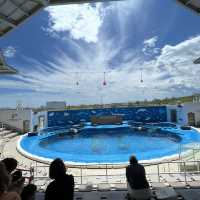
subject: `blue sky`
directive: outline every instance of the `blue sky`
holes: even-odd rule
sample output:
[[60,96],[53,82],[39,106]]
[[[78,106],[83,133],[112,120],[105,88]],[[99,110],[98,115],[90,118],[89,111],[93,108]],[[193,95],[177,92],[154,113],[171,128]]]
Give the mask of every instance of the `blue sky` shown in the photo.
[[[148,99],[188,95],[200,92],[199,66],[193,64],[193,60],[200,56],[200,17],[191,11],[181,6],[174,0],[163,1],[153,0],[127,0],[119,2],[59,6],[49,7],[39,12],[30,19],[0,40],[0,46],[3,50],[9,64],[15,66],[20,72],[17,76],[0,76],[0,103],[1,107],[10,106],[15,106],[20,100],[24,106],[38,106],[43,104],[47,101],[65,101],[69,104],[81,104],[123,102]],[[105,71],[106,86],[103,85]],[[143,82],[140,82],[142,72]]]

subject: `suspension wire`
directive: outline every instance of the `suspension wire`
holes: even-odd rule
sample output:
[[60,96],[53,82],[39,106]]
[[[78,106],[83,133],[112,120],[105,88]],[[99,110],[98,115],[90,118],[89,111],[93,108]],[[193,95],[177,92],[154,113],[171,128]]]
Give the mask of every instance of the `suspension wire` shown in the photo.
[[140,82],[143,83],[144,82],[143,79],[143,72],[141,67],[140,71],[141,70]]
[[79,81],[78,79],[79,75],[78,77],[79,74],[80,73],[76,72],[76,84],[75,82],[76,86],[79,86]]
[[106,80],[106,72],[104,72],[103,82],[103,86],[106,86],[107,85]]

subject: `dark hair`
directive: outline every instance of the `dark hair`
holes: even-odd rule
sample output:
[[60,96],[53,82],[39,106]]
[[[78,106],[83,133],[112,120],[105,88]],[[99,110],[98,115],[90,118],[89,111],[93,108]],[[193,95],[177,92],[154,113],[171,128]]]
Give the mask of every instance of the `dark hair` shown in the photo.
[[14,182],[20,179],[21,177],[22,179],[22,171],[21,170],[17,170],[13,173],[12,173],[11,177],[12,175],[12,182]]
[[129,160],[130,164],[134,164],[138,163],[138,161],[135,155],[131,155]]
[[60,159],[59,158],[55,159],[50,165],[49,172],[49,177],[52,179],[58,179],[62,177],[66,174],[66,168],[64,162]]
[[0,192],[3,192],[7,190],[8,188],[9,182],[10,184],[10,179],[8,174],[4,163],[2,162],[0,162]]
[[32,184],[28,184],[28,185],[24,187],[22,192],[21,195],[21,200],[27,200],[34,195],[37,189],[36,185]]
[[10,173],[14,170],[16,169],[18,163],[16,159],[12,158],[6,158],[1,161],[5,164],[6,169],[8,172],[9,173]]

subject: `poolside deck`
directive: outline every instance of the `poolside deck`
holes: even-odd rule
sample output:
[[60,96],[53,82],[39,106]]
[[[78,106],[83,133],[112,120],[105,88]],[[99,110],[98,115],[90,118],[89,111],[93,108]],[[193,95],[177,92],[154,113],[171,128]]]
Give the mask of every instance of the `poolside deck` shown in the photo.
[[[120,168],[118,166],[116,167],[106,168],[102,166],[83,166],[80,168],[76,168],[71,165],[68,169],[68,173],[74,174],[75,180],[75,191],[75,199],[125,199],[127,193],[126,186],[125,169],[125,165]],[[189,171],[185,173],[181,170],[182,164],[178,162],[164,162],[160,164],[152,164],[145,167],[147,173],[147,177],[152,189],[159,188],[167,187],[174,188],[177,193],[179,199],[183,199],[182,196],[186,199],[196,200],[200,190],[200,171],[198,167],[195,168],[195,171]],[[25,169],[30,169],[30,165],[35,167],[34,177],[35,177],[34,181],[37,186],[39,191],[44,191],[50,180],[48,177],[48,170],[49,166],[46,164],[37,162],[24,157],[16,150],[16,144],[19,136],[14,136],[9,139],[0,139],[1,144],[4,143],[3,148],[3,157],[15,157],[19,162],[19,167]],[[193,162],[186,162],[187,167],[191,165],[200,166],[195,164],[195,162],[200,164],[198,161]],[[38,192],[38,199],[40,199],[44,196],[43,192]],[[190,155],[190,156],[185,158],[188,160],[192,160],[194,156]],[[28,171],[23,175],[29,176]],[[197,153],[198,157],[200,154],[198,151]],[[87,186],[87,185],[90,185],[89,190]]]
[[[108,200],[127,200],[127,191],[125,190],[123,191],[101,191],[79,192],[75,192],[74,196],[74,200],[99,200],[103,199]],[[152,196],[151,200],[174,200],[199,200],[200,193],[200,189],[174,189],[176,196],[167,197],[163,195],[161,196],[160,194],[156,195],[154,192],[153,198]],[[36,200],[43,200],[44,198],[44,192],[37,192],[36,196]]]
[[[126,183],[125,174],[125,165],[120,166],[116,165],[117,166],[107,165],[101,166],[95,165],[97,166],[80,166],[69,166],[68,172],[74,174],[75,178],[77,184],[85,184],[88,182],[97,184],[100,183]],[[150,182],[167,182],[171,183],[178,182],[185,182],[184,173],[180,171],[183,165],[178,162],[164,162],[158,165],[156,164],[150,164],[145,167],[148,178]],[[16,136],[7,141],[4,147],[3,155],[1,156],[8,157],[15,157],[19,162],[19,166],[28,169],[33,166],[37,169],[35,172],[35,177],[41,177],[48,178],[48,165],[46,164],[37,162],[23,156],[16,150],[16,143],[20,136]],[[187,174],[187,182],[196,181],[200,181],[200,176],[198,180],[198,174]],[[196,163],[192,162],[187,164],[187,166],[192,165]],[[198,168],[196,168],[196,172],[199,172]],[[193,180],[191,180],[190,176],[193,176]]]

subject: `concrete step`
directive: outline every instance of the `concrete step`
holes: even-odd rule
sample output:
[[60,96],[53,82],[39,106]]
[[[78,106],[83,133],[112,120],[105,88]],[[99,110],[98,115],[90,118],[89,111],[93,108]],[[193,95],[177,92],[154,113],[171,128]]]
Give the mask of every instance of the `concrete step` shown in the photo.
[[12,132],[8,134],[5,134],[7,135],[3,137],[5,138],[11,138],[17,136],[19,134],[16,132]]
[[156,188],[155,190],[156,196],[158,200],[176,200],[178,195],[174,189],[170,187],[163,187],[161,188]]
[[5,128],[0,128],[0,132],[5,130]]
[[11,130],[5,130],[0,132],[0,136],[6,135],[12,132]]

